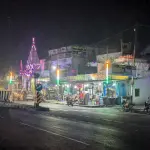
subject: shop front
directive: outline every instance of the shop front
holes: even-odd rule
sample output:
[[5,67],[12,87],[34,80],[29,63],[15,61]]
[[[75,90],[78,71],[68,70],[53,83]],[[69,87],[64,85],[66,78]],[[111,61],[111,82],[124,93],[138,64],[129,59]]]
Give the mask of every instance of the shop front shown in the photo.
[[100,73],[102,74],[88,74],[84,75],[72,76],[68,77],[68,80],[67,84],[62,85],[66,88],[65,93],[69,94],[75,97],[78,97],[81,102],[82,100],[82,103],[80,104],[87,105],[109,105],[120,104],[119,101],[121,96],[123,96],[127,95],[127,84],[128,76],[123,76],[109,75],[109,82],[106,82],[105,75],[105,74]]

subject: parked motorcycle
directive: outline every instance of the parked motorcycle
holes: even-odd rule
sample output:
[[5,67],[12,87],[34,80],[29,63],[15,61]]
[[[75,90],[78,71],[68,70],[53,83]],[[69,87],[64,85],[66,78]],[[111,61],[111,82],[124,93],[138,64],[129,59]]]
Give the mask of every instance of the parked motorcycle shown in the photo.
[[132,112],[134,104],[130,103],[126,100],[127,101],[124,100],[122,104],[122,107],[123,111],[127,111],[125,112],[129,111]]
[[144,112],[145,110],[148,114],[148,112],[150,108],[150,103],[149,105],[148,101],[146,101],[145,104]]
[[68,106],[73,106],[73,103],[71,97],[67,96],[69,97],[66,97],[66,101]]
[[68,100],[67,103],[68,106],[73,106],[73,104],[72,100]]

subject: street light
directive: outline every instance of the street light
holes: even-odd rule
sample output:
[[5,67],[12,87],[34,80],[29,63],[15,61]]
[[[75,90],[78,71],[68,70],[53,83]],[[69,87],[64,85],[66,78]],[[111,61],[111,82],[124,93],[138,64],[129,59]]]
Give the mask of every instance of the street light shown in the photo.
[[9,82],[11,85],[12,81],[12,72],[10,72]]
[[55,70],[56,70],[56,66],[52,66],[52,69]]
[[106,63],[106,82],[108,85],[108,60]]
[[60,74],[60,70],[58,68],[57,70],[57,86],[59,86]]

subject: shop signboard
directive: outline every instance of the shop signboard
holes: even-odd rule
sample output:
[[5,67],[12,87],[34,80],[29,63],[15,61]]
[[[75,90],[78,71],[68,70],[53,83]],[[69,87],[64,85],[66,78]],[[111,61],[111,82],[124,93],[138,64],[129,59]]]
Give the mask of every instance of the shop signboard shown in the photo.
[[72,47],[70,46],[66,47],[62,47],[57,49],[51,50],[49,50],[48,54],[49,52],[49,56],[57,55],[58,54],[62,53],[71,52],[72,51]]
[[66,80],[71,81],[84,81],[99,80],[105,80],[106,76],[105,75],[105,71],[101,71],[103,72],[92,74],[88,74],[73,76],[68,76],[66,79]]
[[132,55],[123,55],[125,56],[120,56],[113,61],[116,63],[122,63],[129,62],[133,62],[134,58]]
[[85,51],[87,49],[85,47],[79,46],[72,46],[73,51],[74,50],[81,51]]
[[90,80],[105,80],[106,78],[105,71],[101,71],[101,72],[94,74],[89,74],[90,78]]
[[69,76],[66,78],[70,81],[84,81],[85,79],[85,75],[78,75],[76,76]]
[[51,56],[59,54],[68,53],[74,51],[86,51],[87,48],[83,46],[79,46],[75,45],[73,46],[61,47],[61,48],[50,50],[48,52],[50,57]]
[[[89,74],[81,75],[73,76],[69,76],[62,79],[62,80],[67,82],[78,81],[95,81],[100,80],[98,81],[103,81],[107,78],[106,77],[104,70],[102,74],[102,71],[101,73]],[[109,79],[112,80],[127,80],[128,78],[128,76],[126,75],[109,75]]]

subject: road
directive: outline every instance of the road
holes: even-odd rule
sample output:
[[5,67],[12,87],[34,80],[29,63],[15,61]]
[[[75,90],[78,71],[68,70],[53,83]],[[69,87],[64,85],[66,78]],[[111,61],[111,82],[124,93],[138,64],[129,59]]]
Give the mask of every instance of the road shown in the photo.
[[147,147],[145,146],[150,146],[149,142],[150,136],[150,115],[144,115],[131,113],[126,113],[120,112],[114,109],[106,108],[88,108],[70,107],[58,105],[51,105],[50,113],[33,111],[27,111],[16,109],[0,108],[0,148],[5,147],[19,149],[37,149],[68,150],[78,150],[82,149],[89,150],[111,150],[126,149],[130,150],[139,149],[143,149]]

